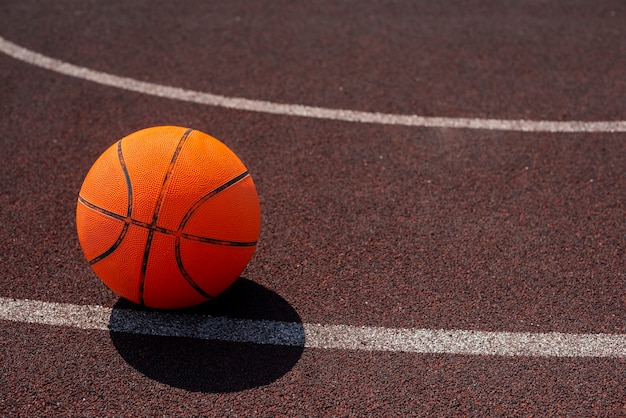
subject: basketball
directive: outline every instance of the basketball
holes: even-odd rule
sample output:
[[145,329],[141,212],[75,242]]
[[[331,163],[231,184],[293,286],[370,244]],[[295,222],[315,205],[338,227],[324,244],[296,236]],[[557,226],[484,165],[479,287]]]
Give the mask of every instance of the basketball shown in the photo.
[[85,257],[96,274],[114,293],[135,303],[152,308],[173,309],[194,306],[219,295],[239,277],[255,252],[260,232],[260,207],[257,192],[250,173],[236,154],[220,141],[202,132],[182,127],[163,126],[144,129],[126,136],[107,149],[96,161],[86,175],[79,193],[76,212],[76,224],[79,241]]

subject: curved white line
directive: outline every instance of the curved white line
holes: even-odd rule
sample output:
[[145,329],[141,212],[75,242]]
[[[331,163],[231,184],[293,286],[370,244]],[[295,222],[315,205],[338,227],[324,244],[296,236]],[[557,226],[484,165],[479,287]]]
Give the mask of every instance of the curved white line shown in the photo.
[[274,114],[342,121],[420,127],[477,129],[490,130],[534,132],[559,132],[563,133],[584,132],[626,132],[626,121],[546,121],[435,117],[427,117],[415,115],[402,115],[317,107],[295,104],[285,104],[234,97],[229,97],[157,84],[114,75],[78,66],[43,55],[20,46],[0,37],[0,51],[18,60],[65,75],[94,82],[99,84],[154,96],[201,104],[241,110]]

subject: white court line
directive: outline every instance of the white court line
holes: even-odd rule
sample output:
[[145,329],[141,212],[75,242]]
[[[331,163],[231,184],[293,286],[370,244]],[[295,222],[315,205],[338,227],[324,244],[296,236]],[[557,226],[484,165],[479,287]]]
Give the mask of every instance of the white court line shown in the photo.
[[614,334],[520,333],[452,330],[408,329],[339,325],[328,325],[260,320],[249,320],[155,311],[140,311],[129,309],[113,309],[100,306],[58,303],[30,300],[16,300],[8,298],[0,298],[0,320],[12,321],[24,323],[74,327],[84,329],[107,330],[139,334],[243,342],[326,349],[381,351],[496,356],[562,357],[626,357],[626,335]]
[[147,82],[93,70],[55,59],[27,49],[0,37],[0,51],[18,60],[65,75],[94,82],[99,84],[154,96],[194,103],[255,112],[353,122],[420,127],[451,128],[535,132],[571,133],[576,132],[626,132],[626,121],[548,121],[514,120],[469,118],[427,117],[416,115],[391,114],[316,107],[297,104],[285,104],[234,97],[228,97]]

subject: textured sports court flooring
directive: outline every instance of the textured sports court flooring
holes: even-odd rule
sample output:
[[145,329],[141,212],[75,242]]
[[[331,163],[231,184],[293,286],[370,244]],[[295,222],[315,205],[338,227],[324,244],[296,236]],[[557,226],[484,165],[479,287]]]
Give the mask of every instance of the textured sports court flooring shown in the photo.
[[[0,166],[0,416],[626,416],[626,6],[620,1],[237,1],[230,2],[180,1],[3,0],[0,4],[0,116],[3,162]],[[141,309],[116,297],[94,276],[77,243],[74,216],[77,194],[87,169],[110,144],[136,130],[155,125],[181,125],[204,131],[224,141],[248,166],[260,194],[263,226],[258,250],[242,277],[225,294],[197,308],[174,313]]]

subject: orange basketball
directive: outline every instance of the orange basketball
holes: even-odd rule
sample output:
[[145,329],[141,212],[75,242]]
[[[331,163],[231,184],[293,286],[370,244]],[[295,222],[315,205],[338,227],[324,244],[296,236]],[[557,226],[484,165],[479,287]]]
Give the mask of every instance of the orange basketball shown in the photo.
[[237,156],[223,143],[204,133],[182,127],[165,126],[145,129],[120,139],[102,154],[87,173],[79,194],[76,213],[78,236],[84,255],[99,278],[116,294],[136,303],[150,307],[171,309],[193,306],[218,295],[232,284],[244,270],[255,251],[260,231],[260,206],[255,186],[249,172]]

